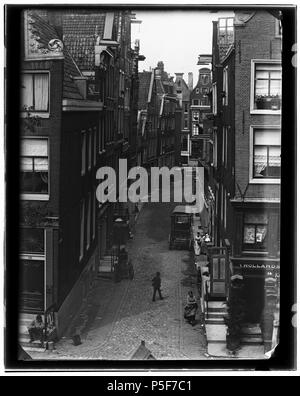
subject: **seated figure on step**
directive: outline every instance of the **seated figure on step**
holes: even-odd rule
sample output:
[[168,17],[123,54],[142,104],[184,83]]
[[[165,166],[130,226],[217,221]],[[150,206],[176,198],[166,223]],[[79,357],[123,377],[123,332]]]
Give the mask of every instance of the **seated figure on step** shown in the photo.
[[44,324],[41,315],[37,315],[35,319],[33,320],[28,328],[28,330],[30,337],[30,342],[32,342],[36,340],[40,340],[43,345],[44,339]]

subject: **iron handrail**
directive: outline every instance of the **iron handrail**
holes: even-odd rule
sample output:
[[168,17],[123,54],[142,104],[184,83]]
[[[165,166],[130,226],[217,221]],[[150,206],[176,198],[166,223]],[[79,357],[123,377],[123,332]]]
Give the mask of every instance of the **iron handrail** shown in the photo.
[[[48,315],[50,312],[54,313],[55,307],[56,307],[56,303],[52,303],[44,312],[44,324],[45,338],[47,341],[48,333]],[[53,314],[53,319],[52,321],[54,326],[55,326],[55,318]]]

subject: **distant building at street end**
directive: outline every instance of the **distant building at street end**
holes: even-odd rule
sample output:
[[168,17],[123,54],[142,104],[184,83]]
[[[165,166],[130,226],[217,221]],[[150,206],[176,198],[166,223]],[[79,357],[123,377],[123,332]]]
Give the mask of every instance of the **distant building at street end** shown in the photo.
[[176,132],[176,152],[177,164],[184,165],[188,165],[190,153],[190,91],[188,86],[183,78],[183,73],[175,73],[176,78],[174,85],[175,92],[178,100],[178,126]]

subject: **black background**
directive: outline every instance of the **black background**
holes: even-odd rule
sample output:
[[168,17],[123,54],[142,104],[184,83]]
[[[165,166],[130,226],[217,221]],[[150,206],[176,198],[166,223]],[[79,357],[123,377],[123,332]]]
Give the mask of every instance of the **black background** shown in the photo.
[[[283,30],[282,81],[283,88],[282,97],[282,135],[281,224],[281,266],[280,338],[280,342],[272,358],[265,360],[229,360],[171,361],[56,361],[18,361],[18,285],[19,241],[18,237],[19,227],[19,114],[19,83],[21,59],[20,30],[21,12],[29,5],[8,5],[5,9],[5,43],[7,54],[7,60],[5,73],[6,83],[5,111],[6,115],[5,146],[6,211],[5,268],[5,343],[4,347],[6,371],[50,370],[63,371],[69,370],[84,371],[125,370],[132,371],[155,370],[217,370],[222,369],[243,370],[295,370],[296,360],[296,330],[291,323],[294,313],[291,308],[296,301],[296,115],[296,68],[292,66],[292,46],[296,41],[296,7],[275,7],[268,6],[258,7],[237,7],[255,10],[261,8],[276,12],[281,9]],[[215,10],[235,10],[236,6],[210,6],[210,8],[198,6],[146,6],[140,5],[127,7],[122,5],[114,6],[108,8],[140,10],[200,10],[204,11]],[[131,377],[131,381],[139,382],[142,378]],[[107,382],[113,381],[114,377],[107,377]],[[50,6],[39,6],[39,8],[55,8]],[[72,8],[81,8],[76,3]],[[31,8],[38,8],[37,4]],[[157,378],[162,380],[167,378]]]

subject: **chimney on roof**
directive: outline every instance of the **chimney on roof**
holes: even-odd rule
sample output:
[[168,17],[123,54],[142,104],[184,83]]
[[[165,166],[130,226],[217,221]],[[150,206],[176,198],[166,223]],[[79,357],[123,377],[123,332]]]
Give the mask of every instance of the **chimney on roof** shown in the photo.
[[188,86],[189,90],[193,90],[193,74],[194,73],[190,72],[188,74]]
[[161,73],[164,72],[164,63],[161,61],[160,60],[157,64],[158,71],[159,69]]
[[179,77],[177,78],[182,79],[183,78],[183,74],[185,73],[175,73],[176,78]]

